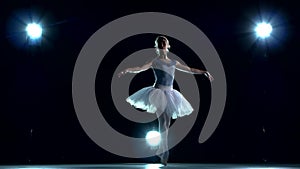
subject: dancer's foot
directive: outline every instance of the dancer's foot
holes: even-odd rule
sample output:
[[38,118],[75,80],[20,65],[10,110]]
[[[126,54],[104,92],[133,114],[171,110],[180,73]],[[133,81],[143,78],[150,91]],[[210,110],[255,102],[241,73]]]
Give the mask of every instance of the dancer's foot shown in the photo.
[[161,164],[164,164],[162,165],[167,166],[167,159],[162,158],[161,160]]
[[162,165],[167,166],[167,162],[169,157],[169,153],[167,150],[166,152],[159,154],[157,152],[157,155],[160,159],[161,164],[164,164]]

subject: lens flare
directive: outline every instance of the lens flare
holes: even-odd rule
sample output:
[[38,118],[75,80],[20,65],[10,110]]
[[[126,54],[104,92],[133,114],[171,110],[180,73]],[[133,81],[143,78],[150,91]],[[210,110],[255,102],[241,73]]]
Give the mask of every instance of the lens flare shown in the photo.
[[146,140],[149,145],[151,146],[155,146],[159,145],[159,144],[161,140],[161,136],[159,132],[155,131],[149,131],[146,136]]

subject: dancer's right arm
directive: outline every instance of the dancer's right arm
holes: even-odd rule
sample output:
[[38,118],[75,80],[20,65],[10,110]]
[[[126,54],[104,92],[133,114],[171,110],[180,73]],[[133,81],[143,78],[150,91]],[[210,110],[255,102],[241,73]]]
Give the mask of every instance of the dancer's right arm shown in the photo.
[[148,70],[150,67],[151,69],[152,63],[152,61],[142,66],[138,67],[136,67],[128,68],[122,71],[118,74],[118,77],[122,77],[121,76],[126,74],[127,73],[140,73],[140,72]]

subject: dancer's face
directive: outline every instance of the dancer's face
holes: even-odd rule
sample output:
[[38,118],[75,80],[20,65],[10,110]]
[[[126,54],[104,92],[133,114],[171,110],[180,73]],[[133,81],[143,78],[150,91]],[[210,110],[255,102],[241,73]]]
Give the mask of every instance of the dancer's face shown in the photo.
[[164,42],[162,45],[164,54],[167,54],[165,53],[169,52],[170,45],[168,40],[166,38]]
[[171,47],[168,40],[166,40],[166,45],[164,47],[165,50],[167,50]]
[[[157,44],[155,45],[158,55],[160,52],[164,52],[162,53],[167,54],[167,52],[169,52],[170,45],[168,39],[164,37],[165,38],[162,38],[161,40],[154,42]],[[160,49],[159,47],[160,45]]]

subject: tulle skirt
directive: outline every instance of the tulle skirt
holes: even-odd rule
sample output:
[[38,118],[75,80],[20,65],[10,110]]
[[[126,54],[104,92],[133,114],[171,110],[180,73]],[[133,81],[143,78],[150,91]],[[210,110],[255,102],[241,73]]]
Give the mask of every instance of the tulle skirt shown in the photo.
[[193,109],[191,105],[184,97],[181,93],[176,90],[171,87],[173,86],[165,86],[160,85],[156,86],[151,86],[143,88],[139,90],[127,98],[126,101],[136,108],[138,108],[146,111],[150,113],[154,113],[159,112],[167,113],[172,119],[176,119],[177,117],[181,117],[192,113]]

